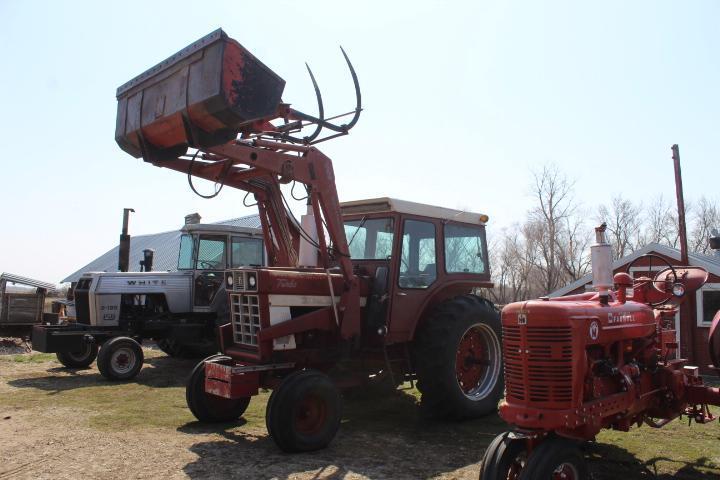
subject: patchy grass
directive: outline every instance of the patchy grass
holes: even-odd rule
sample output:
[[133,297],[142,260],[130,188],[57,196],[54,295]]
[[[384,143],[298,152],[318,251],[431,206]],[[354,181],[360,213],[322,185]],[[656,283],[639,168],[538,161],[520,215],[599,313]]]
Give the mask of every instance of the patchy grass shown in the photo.
[[38,353],[37,352],[30,354],[24,354],[10,355],[0,356],[0,362],[34,363],[43,363],[55,360],[56,358],[55,354],[51,353]]
[[[202,425],[195,421],[185,405],[185,381],[196,361],[171,359],[159,352],[145,349],[146,365],[138,377],[132,382],[108,382],[93,368],[81,370],[64,370],[52,354],[9,355],[0,359],[0,412],[17,412],[73,411],[73,418],[49,418],[47,422],[57,422],[56,428],[77,424],[103,435],[129,431],[146,436],[156,435],[164,441],[193,442],[188,451],[199,457],[182,469],[191,477],[205,478],[214,475],[223,458],[233,457],[242,464],[249,459],[268,458],[268,465],[259,464],[257,468],[285,468],[288,478],[295,478],[295,472],[309,471],[319,464],[335,465],[339,472],[361,472],[369,478],[477,478],[477,464],[488,442],[507,427],[497,416],[466,422],[433,422],[421,419],[417,406],[419,395],[418,390],[390,391],[367,389],[346,395],[344,415],[340,435],[327,451],[306,455],[274,457],[277,451],[265,434],[265,408],[270,392],[263,392],[253,399],[241,422],[223,425]],[[716,423],[704,426],[676,421],[662,429],[638,428],[626,432],[603,431],[596,442],[588,445],[587,454],[594,480],[664,478],[697,479],[720,478],[720,426]],[[173,456],[171,448],[165,455]]]

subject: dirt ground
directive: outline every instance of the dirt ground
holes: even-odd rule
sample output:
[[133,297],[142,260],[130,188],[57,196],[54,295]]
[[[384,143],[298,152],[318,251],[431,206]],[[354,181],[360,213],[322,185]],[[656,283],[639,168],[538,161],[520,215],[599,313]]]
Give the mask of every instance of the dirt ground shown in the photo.
[[[289,455],[280,453],[268,437],[263,421],[267,392],[255,398],[239,423],[209,427],[196,423],[184,404],[184,382],[195,361],[172,359],[155,350],[145,349],[146,365],[135,382],[113,383],[103,380],[95,367],[73,371],[63,369],[50,354],[0,355],[0,479],[150,478],[335,479],[478,479],[478,463],[488,442],[505,427],[498,417],[463,423],[429,422],[421,419],[416,405],[417,392],[394,392],[378,400],[376,392],[345,399],[345,415],[339,434],[327,450],[307,454]],[[645,429],[630,434],[613,432],[588,448],[587,454],[594,479],[631,478],[720,478],[720,425],[689,427],[675,422],[661,434]],[[673,447],[666,448],[669,434]]]

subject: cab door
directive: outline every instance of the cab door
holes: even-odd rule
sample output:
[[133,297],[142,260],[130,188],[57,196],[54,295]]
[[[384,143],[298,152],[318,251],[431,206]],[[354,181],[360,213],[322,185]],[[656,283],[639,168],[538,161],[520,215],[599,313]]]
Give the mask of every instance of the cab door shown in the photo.
[[434,222],[420,219],[406,218],[402,221],[401,232],[397,247],[398,263],[392,291],[392,306],[388,342],[403,341],[408,339],[417,320],[420,310],[431,288],[435,285],[438,276],[437,261],[437,226]]
[[200,234],[195,257],[193,291],[193,312],[214,311],[211,307],[215,303],[224,286],[223,282],[224,274],[227,264],[227,235],[204,235]]

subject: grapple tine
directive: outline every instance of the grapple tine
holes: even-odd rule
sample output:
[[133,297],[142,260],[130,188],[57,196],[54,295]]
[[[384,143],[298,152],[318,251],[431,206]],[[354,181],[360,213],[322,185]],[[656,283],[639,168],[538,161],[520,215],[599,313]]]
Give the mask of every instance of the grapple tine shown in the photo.
[[323,128],[324,118],[324,107],[320,90],[317,83],[313,73],[311,69],[306,62],[306,67],[311,79],[315,92],[318,105],[318,120],[316,128],[314,132],[309,136],[303,137],[304,143],[309,143],[318,137],[321,132]]
[[[305,144],[316,142],[323,127],[327,129],[342,135],[346,134],[358,121],[362,108],[360,87],[356,72],[346,53],[342,47],[340,47],[343,55],[348,66],[352,77],[356,96],[356,108],[347,114],[354,113],[354,115],[350,122],[340,125],[334,124],[324,119],[324,109],[321,95],[314,76],[310,68],[306,65],[315,89],[318,101],[319,113],[319,118],[291,108],[290,111],[292,118],[310,122],[319,125],[311,136],[303,138]],[[286,135],[284,138],[289,139]],[[333,138],[337,135],[332,135]]]
[[355,114],[350,122],[345,125],[347,130],[351,129],[357,122],[359,119],[360,114],[362,110],[361,93],[358,79],[354,68],[348,56],[342,46],[340,46],[341,51],[344,57],[350,71],[353,80],[356,96],[356,105]]

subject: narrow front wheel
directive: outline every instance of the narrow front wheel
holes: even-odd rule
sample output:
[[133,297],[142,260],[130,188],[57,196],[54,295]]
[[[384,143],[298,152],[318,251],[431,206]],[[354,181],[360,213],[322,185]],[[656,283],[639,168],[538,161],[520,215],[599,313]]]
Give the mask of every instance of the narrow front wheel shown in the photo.
[[480,465],[479,480],[518,480],[527,460],[526,444],[524,439],[515,437],[513,433],[509,432],[505,432],[495,437],[487,448]]
[[572,480],[585,480],[589,477],[586,463],[579,443],[568,439],[557,437],[550,437],[539,444],[532,452],[519,480],[545,480],[549,479]]

